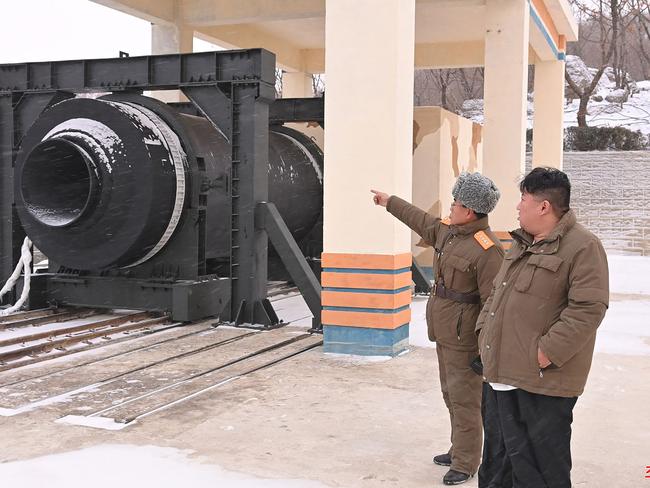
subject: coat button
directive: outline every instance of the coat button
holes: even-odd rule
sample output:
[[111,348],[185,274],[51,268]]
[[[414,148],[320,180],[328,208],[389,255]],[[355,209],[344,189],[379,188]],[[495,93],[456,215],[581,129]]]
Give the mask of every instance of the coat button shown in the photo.
[[490,349],[490,345],[488,345],[490,344],[486,345],[486,348],[489,350]]
[[502,284],[502,286],[506,286],[507,282],[505,280]]
[[495,315],[493,311],[492,313],[491,311],[490,316],[494,316]]
[[485,381],[487,381],[487,378],[484,376],[481,378]]

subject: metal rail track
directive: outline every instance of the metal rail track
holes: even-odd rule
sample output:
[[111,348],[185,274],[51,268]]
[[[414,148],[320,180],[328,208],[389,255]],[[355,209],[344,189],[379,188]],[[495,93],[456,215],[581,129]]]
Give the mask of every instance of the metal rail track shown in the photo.
[[[83,324],[49,330],[32,334],[21,335],[0,340],[0,348],[10,349],[0,352],[0,371],[4,371],[47,359],[86,350],[97,345],[89,342],[100,337],[111,341],[111,336],[118,334],[125,334],[142,330],[149,330],[156,325],[163,325],[169,321],[169,317],[165,315],[160,315],[143,312],[138,312],[121,316],[98,320]],[[65,312],[65,319],[55,313],[49,316],[36,318],[38,322],[55,317],[49,323],[93,317],[97,312],[88,310]],[[4,325],[20,323],[27,327],[26,321],[31,321],[33,326],[33,317],[16,321],[7,321]],[[49,353],[57,348],[62,354],[54,353],[42,358],[37,356]],[[86,347],[82,346],[69,351],[66,349],[81,343],[86,343]],[[28,360],[19,361],[27,356],[31,358]]]
[[[87,420],[106,418],[106,414],[113,415],[114,422],[127,425],[151,415],[191,399],[225,385],[231,381],[245,377],[253,373],[280,363],[322,345],[322,340],[309,343],[303,347],[285,352],[281,350],[309,338],[317,337],[313,334],[303,334],[260,349],[209,369],[178,379],[172,383],[141,394],[130,397],[87,415],[81,416],[66,416],[61,419],[62,423],[80,423],[88,425]],[[221,371],[226,372],[225,376],[210,382],[210,375]],[[263,360],[251,367],[245,367],[250,360]],[[188,390],[179,395],[173,393],[174,389],[184,388]],[[138,402],[145,405],[138,408]],[[236,371],[230,373],[231,368]],[[237,366],[244,367],[238,370]],[[198,385],[192,384],[199,381]],[[126,409],[124,413],[119,412]]]
[[48,313],[40,315],[25,318],[24,316],[15,318],[11,315],[5,316],[10,320],[0,323],[0,330],[16,329],[17,328],[69,321],[88,317],[99,314],[99,312],[95,310],[85,309],[79,309],[77,310],[57,310],[52,313]]
[[[214,325],[202,329],[177,336],[165,339],[149,344],[118,352],[110,355],[65,367],[44,373],[15,380],[0,385],[0,389],[3,388],[16,385],[38,379],[41,380],[68,371],[86,366],[100,363],[117,357],[126,356],[132,353],[139,352],[167,343],[185,338],[190,336],[197,335],[215,329]],[[154,329],[138,335],[135,338],[141,337],[144,335],[151,335],[162,332],[182,326],[183,324],[176,323],[165,327]],[[126,338],[112,340],[110,344],[116,344],[133,338],[134,337],[124,337]],[[84,348],[83,351],[100,347],[106,344],[93,344]],[[46,360],[51,358],[33,358],[33,359],[16,367],[33,364],[34,359]],[[80,349],[62,354],[63,355],[80,352]],[[0,367],[0,372],[3,371]]]

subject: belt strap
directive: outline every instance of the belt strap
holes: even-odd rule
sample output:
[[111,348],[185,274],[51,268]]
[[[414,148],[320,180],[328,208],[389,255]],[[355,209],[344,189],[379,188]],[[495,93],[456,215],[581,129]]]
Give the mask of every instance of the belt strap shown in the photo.
[[476,294],[466,293],[462,293],[446,288],[443,284],[439,284],[435,283],[431,292],[436,296],[458,302],[462,303],[475,304],[480,304],[480,295]]

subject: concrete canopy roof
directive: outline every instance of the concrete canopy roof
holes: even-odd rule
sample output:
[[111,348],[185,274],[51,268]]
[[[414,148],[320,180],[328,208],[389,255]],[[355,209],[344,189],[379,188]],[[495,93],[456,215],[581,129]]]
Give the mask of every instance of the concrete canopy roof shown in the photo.
[[[196,37],[229,48],[244,48],[263,47],[276,53],[278,64],[285,69],[313,73],[324,72],[325,24],[326,0],[91,0],[98,3],[159,24],[172,24],[192,28]],[[482,66],[484,61],[485,9],[486,0],[416,0],[416,46],[415,63],[418,68],[434,67],[438,68]],[[531,26],[530,31],[531,59],[556,59],[564,49],[564,42],[577,39],[577,27],[567,0],[527,0],[531,5]],[[376,33],[377,42],[381,43],[381,33]]]

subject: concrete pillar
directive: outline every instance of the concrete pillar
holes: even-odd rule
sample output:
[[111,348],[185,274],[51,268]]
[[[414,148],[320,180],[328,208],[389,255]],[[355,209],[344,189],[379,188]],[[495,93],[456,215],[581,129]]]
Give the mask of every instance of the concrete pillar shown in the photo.
[[530,20],[529,3],[525,1],[501,0],[486,0],[485,70],[484,91],[484,120],[483,172],[494,181],[501,192],[501,199],[494,212],[489,215],[492,230],[503,231],[517,227],[516,212],[516,205],[520,197],[517,184],[524,172],[525,164],[525,133],[527,125],[527,82]]
[[378,355],[396,355],[407,347],[410,316],[410,230],[372,202],[370,187],[411,199],[415,0],[356,0],[326,0],[326,66],[327,94],[325,98],[325,117],[327,132],[325,140],[324,249],[322,260],[324,347],[327,352]]
[[[164,54],[190,53],[193,52],[193,29],[188,27],[175,24],[152,24],[151,51],[153,55]],[[152,91],[150,95],[164,102],[172,102],[187,101],[187,98],[178,90],[168,90],[164,91]]]
[[282,78],[282,98],[310,98],[314,96],[313,91],[312,74],[301,72],[284,72]]
[[563,160],[564,79],[565,63],[562,59],[557,61],[537,62],[535,66],[534,91],[533,159],[533,166],[551,166],[561,169]]

